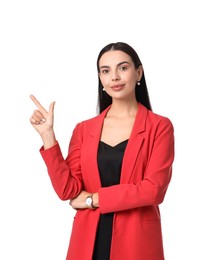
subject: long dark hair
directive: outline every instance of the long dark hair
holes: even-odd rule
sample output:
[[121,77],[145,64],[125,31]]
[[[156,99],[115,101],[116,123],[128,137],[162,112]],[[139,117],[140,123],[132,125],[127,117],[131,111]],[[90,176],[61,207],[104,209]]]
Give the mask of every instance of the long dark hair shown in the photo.
[[[97,64],[98,76],[100,71],[99,66],[99,62],[102,55],[107,52],[111,50],[119,50],[124,52],[130,56],[131,57],[133,62],[136,69],[140,67],[142,64],[137,53],[136,52],[131,46],[123,42],[117,42],[115,43],[111,43],[105,46],[100,52],[97,59]],[[140,81],[140,85],[135,87],[136,97],[137,101],[144,105],[147,109],[152,111],[152,109],[150,101],[147,87],[144,72],[143,73],[142,77]],[[97,103],[99,113],[100,113],[104,110],[110,105],[112,104],[112,99],[104,90],[103,92],[103,87],[99,77],[98,78],[99,82],[98,87],[98,105]]]

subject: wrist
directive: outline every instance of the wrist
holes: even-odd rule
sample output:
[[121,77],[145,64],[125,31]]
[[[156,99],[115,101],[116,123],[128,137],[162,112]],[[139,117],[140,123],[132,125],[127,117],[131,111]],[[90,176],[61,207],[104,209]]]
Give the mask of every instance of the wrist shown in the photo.
[[95,207],[93,201],[93,194],[89,195],[86,197],[85,203],[89,209],[95,209]]
[[47,149],[55,145],[56,144],[56,140],[55,136],[54,131],[50,131],[48,132],[47,132],[42,135],[41,136],[43,142],[44,148],[45,149]]
[[95,207],[99,207],[99,202],[98,191],[97,193],[93,193],[92,196],[93,206]]

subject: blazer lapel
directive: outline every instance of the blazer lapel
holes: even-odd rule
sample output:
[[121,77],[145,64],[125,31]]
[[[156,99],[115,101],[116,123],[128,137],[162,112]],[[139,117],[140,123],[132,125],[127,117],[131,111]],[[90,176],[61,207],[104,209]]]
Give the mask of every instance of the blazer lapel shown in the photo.
[[146,129],[147,110],[143,105],[139,103],[137,114],[135,120],[131,134],[127,145],[126,148],[123,159],[121,175],[120,183],[127,183],[129,182],[133,172],[134,167],[139,155],[140,149],[143,143],[144,138],[142,134]]
[[[138,109],[137,113],[131,134],[124,154],[122,166],[121,176],[120,183],[129,183],[136,161],[138,158],[141,147],[143,143],[144,138],[143,133],[146,129],[147,109],[143,105],[139,103],[138,105]],[[97,157],[98,147],[101,135],[102,128],[105,117],[110,107],[106,108],[97,118],[91,128],[91,130],[85,151],[89,155],[85,158],[91,158],[87,163],[86,161],[88,172],[94,172],[93,177],[90,178],[91,182],[90,186],[94,188],[94,189],[98,189],[101,185],[100,177],[98,168]]]
[[89,135],[89,138],[87,142],[87,146],[86,148],[89,155],[85,158],[89,158],[91,159],[87,162],[87,166],[88,172],[94,172],[93,174],[93,178],[90,178],[91,182],[91,187],[95,189],[97,189],[102,186],[101,185],[100,177],[99,172],[97,160],[98,147],[101,135],[102,128],[105,116],[109,109],[109,107],[103,111],[97,118],[94,122],[94,125],[91,126],[91,131]]

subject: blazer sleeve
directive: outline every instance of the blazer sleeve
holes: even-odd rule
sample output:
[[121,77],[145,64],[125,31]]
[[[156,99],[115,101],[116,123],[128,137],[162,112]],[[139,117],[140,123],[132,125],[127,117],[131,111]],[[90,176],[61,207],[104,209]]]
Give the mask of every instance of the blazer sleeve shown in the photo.
[[46,150],[45,151],[43,147],[39,150],[47,167],[47,170],[52,184],[55,191],[61,200],[67,200],[71,199],[75,197],[79,194],[82,189],[82,177],[80,163],[81,136],[80,131],[80,124],[77,124],[73,132],[70,142],[69,146],[68,155],[65,160],[63,156],[60,147],[58,143],[52,147]]
[[147,162],[144,172],[143,178],[140,182],[136,183],[120,184],[112,186],[99,189],[99,206],[101,213],[115,212],[134,208],[152,205],[156,205],[161,204],[163,200],[171,178],[172,172],[172,166],[174,158],[174,130],[173,126],[171,122],[168,118],[163,118],[160,123],[156,131],[155,137],[153,143],[153,147],[151,155]]

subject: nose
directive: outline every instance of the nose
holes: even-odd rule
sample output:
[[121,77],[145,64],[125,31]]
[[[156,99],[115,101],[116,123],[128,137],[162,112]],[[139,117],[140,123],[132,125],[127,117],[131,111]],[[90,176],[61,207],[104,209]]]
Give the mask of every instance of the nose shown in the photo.
[[113,71],[112,76],[112,81],[118,81],[120,78],[117,71]]

